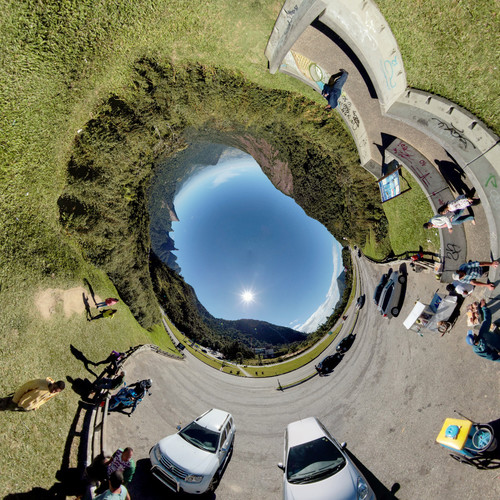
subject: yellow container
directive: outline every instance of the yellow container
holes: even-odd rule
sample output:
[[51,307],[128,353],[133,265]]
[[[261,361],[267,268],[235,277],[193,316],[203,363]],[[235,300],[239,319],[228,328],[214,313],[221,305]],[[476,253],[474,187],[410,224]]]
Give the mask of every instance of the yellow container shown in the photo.
[[[447,447],[458,450],[462,450],[466,442],[470,431],[472,426],[472,422],[468,420],[449,418],[447,418],[444,423],[442,428],[436,439],[436,442]],[[455,438],[449,437],[446,436],[446,431],[448,427],[453,425],[459,427],[459,432]]]

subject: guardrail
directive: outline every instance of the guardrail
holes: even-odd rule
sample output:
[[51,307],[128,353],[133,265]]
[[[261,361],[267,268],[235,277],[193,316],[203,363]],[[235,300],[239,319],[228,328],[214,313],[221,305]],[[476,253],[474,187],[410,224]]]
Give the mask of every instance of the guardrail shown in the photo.
[[[85,470],[100,453],[104,454],[108,451],[106,447],[107,439],[108,420],[107,419],[109,408],[110,395],[109,391],[102,391],[94,397],[93,403],[95,403],[90,410],[89,424],[87,430],[87,447],[86,458],[83,466]],[[125,358],[121,364],[122,367],[127,363],[132,356],[139,352],[150,350],[164,356],[179,360],[185,357],[180,358],[159,348],[153,344],[144,344],[133,347],[128,350]],[[86,493],[91,498],[93,498],[93,494],[96,487],[90,484]],[[105,371],[97,378],[99,379],[104,375]],[[104,397],[104,405],[100,405]]]

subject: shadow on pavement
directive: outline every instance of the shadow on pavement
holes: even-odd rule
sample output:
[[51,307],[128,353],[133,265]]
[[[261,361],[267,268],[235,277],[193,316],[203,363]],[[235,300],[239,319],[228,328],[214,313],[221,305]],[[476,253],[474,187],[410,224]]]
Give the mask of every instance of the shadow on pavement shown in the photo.
[[351,451],[346,448],[344,450],[355,465],[363,475],[376,495],[377,500],[397,500],[398,497],[394,494],[398,492],[400,488],[399,482],[392,485],[390,490],[384,486],[372,472],[368,469],[355,457]]
[[201,495],[177,494],[165,486],[156,478],[150,472],[150,462],[148,458],[138,460],[136,464],[136,471],[133,479],[128,489],[132,499],[151,500],[192,500],[196,499],[203,500],[215,500],[217,497],[216,493],[208,493]]
[[460,166],[448,152],[448,154],[450,161],[441,160],[435,159],[434,162],[438,167],[441,174],[450,186],[460,195],[464,194],[467,196],[473,196],[475,192],[475,189],[469,187],[465,182],[466,176],[463,170]]
[[351,61],[359,72],[370,94],[370,98],[376,98],[377,96],[374,86],[364,66],[351,48],[343,39],[327,26],[316,19],[311,25],[313,27],[333,41],[339,48]]

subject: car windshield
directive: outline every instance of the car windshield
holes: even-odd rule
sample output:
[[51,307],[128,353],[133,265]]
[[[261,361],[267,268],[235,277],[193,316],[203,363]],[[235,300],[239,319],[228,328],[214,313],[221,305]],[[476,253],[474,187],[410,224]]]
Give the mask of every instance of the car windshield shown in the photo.
[[203,450],[213,453],[217,452],[217,448],[220,434],[202,427],[195,422],[193,422],[178,433],[185,440],[191,444]]
[[319,481],[336,473],[342,469],[346,463],[345,459],[338,448],[326,437],[322,437],[313,441],[292,447],[289,451],[286,470],[287,478],[290,483],[306,483]]

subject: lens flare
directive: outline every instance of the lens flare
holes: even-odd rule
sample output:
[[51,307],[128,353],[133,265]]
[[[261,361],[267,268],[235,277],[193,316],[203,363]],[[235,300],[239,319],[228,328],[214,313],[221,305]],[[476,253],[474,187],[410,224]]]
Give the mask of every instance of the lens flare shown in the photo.
[[247,304],[253,302],[255,299],[255,295],[252,291],[248,290],[244,290],[241,295],[242,301]]

